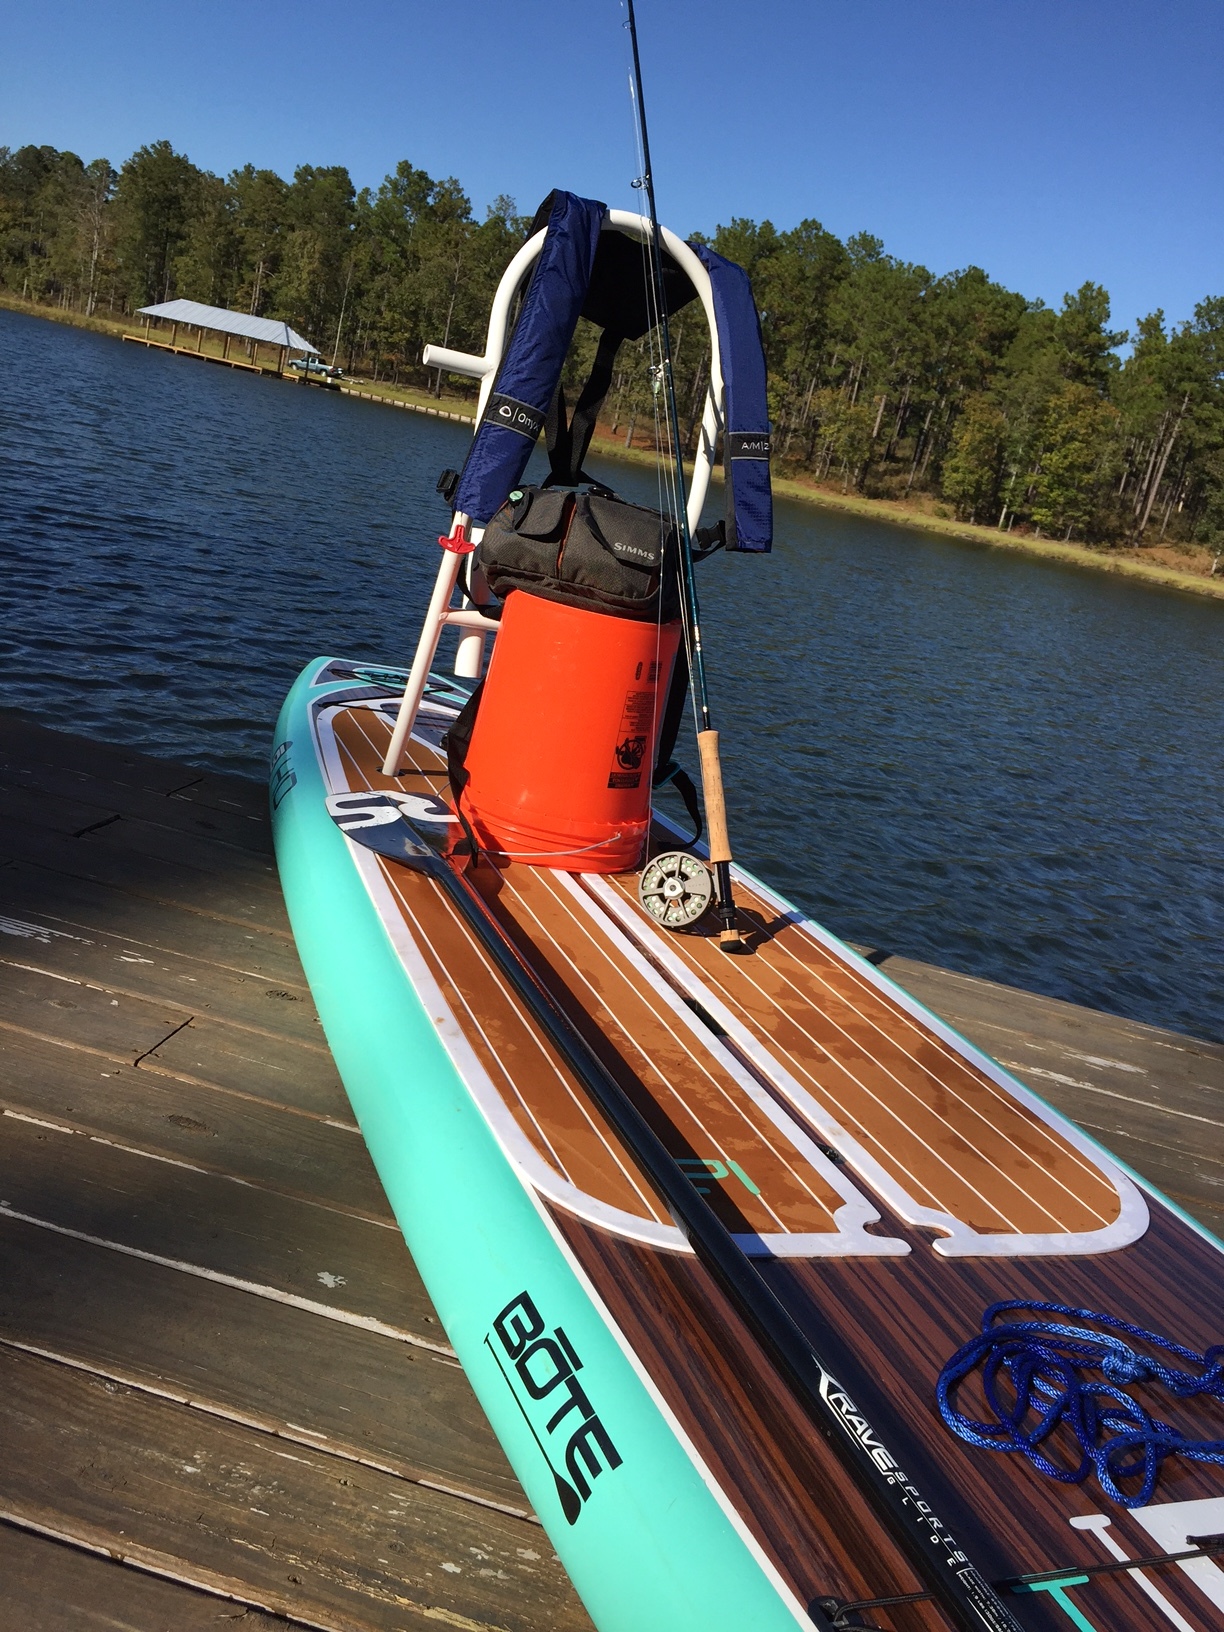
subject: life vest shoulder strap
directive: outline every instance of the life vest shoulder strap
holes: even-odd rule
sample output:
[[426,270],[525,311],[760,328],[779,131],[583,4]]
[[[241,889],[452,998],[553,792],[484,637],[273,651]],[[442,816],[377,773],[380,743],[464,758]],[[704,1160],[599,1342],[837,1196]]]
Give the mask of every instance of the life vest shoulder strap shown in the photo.
[[520,311],[460,477],[453,505],[480,526],[486,524],[521,478],[552,403],[566,355],[585,302],[607,206],[601,202],[558,190],[540,209],[548,208],[546,237],[523,298]]
[[710,274],[724,386],[724,425],[723,444],[726,491],[727,549],[762,553],[772,549],[771,443],[767,393],[767,369],[759,318],[747,271],[697,240],[689,244]]

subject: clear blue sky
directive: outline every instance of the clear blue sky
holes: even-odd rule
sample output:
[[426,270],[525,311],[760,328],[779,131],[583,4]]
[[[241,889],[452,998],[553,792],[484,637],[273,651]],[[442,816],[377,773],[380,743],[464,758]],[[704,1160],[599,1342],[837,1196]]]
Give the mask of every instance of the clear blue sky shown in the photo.
[[[1224,7],[1216,0],[802,0],[638,0],[662,218],[679,230],[708,229],[734,215],[771,218],[780,228],[814,216],[842,237],[862,228],[882,236],[890,252],[941,272],[974,262],[1008,285],[1053,303],[1089,277],[1107,285],[1119,328],[1158,305],[1179,320],[1206,294],[1224,294],[1224,94]],[[288,175],[302,162],[347,164],[358,186],[377,183],[399,158],[463,182],[479,212],[498,192],[512,195],[526,212],[555,184],[630,206],[633,153],[619,0],[265,0],[258,5],[227,0],[64,0],[52,9],[0,0],[0,144],[45,143],[120,162],[140,143],[164,137],[202,166],[223,173],[248,160]]]

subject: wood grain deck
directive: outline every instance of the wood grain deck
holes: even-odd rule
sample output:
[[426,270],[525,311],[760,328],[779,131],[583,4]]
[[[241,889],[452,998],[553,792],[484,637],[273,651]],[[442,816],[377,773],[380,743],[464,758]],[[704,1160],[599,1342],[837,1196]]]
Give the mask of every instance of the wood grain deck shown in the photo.
[[[550,980],[578,1027],[686,1170],[696,1176],[721,1220],[753,1249],[763,1241],[773,1250],[819,1250],[853,1232],[861,1250],[878,1250],[861,1229],[847,1233],[834,1215],[856,1197],[806,1134],[726,1052],[712,1047],[710,1032],[644,962],[608,940],[603,916],[567,876],[522,866],[477,869],[476,880],[510,938],[533,960],[547,946]],[[607,1212],[595,1221],[612,1222],[612,1210],[674,1236],[665,1207],[652,1193],[567,1066],[539,1034],[523,1004],[476,948],[453,906],[423,877],[384,861],[379,864],[391,904],[401,914],[492,1083],[541,1163],[568,1187],[570,1205],[585,1197]],[[350,786],[380,788],[394,784],[380,772],[387,723],[367,709],[337,712],[333,726]],[[411,783],[437,790],[440,761],[426,745],[412,743],[420,777]]]
[[738,893],[742,930],[754,956],[731,959],[720,954],[714,935],[665,936],[651,922],[633,895],[632,879],[590,880],[592,893],[615,904],[650,955],[673,961],[700,983],[693,989],[712,993],[746,1035],[765,1039],[768,1055],[802,1103],[833,1117],[856,1147],[905,1199],[908,1219],[950,1217],[985,1235],[1092,1232],[1114,1221],[1119,1210],[1115,1188],[1057,1129],[1048,1125],[899,1006],[897,1000],[819,943],[804,927],[781,921],[770,903],[745,886]]
[[[60,1627],[201,1628],[233,1613],[255,1626],[291,1623],[326,1628],[581,1628],[589,1625],[458,1370],[381,1196],[316,1023],[279,899],[262,789],[0,717],[0,1326],[0,1620],[16,1632],[59,1632]],[[885,969],[1214,1228],[1224,1226],[1224,1048],[891,958]],[[805,1296],[848,1298],[863,1315],[912,1259],[824,1262]],[[854,1589],[884,1578],[879,1564],[844,1545],[822,1574],[799,1556],[808,1539],[797,1531],[786,1542],[792,1569]],[[779,1481],[812,1480],[821,1454],[799,1434]],[[787,1409],[764,1390],[752,1405],[765,1419]],[[735,1367],[734,1321],[721,1354],[703,1363]],[[692,1274],[683,1258],[653,1254],[672,1277]],[[935,1478],[959,1480],[956,1458]],[[980,1262],[955,1273],[982,1279]]]

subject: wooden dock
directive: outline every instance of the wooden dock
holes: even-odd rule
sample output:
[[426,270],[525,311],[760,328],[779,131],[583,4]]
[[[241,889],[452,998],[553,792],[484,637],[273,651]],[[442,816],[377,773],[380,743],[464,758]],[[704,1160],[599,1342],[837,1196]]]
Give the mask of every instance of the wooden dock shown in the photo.
[[190,357],[240,370],[316,386],[356,398],[424,415],[470,426],[474,423],[474,414],[447,410],[433,405],[392,397],[376,390],[372,391],[337,379],[322,379],[288,371],[282,366],[269,366],[257,361],[247,361],[228,355],[228,349],[220,353],[202,348],[202,344],[184,346],[151,338],[148,334],[127,333],[122,334],[122,340],[178,356]]
[[269,367],[256,361],[247,361],[204,350],[201,345],[191,346],[181,346],[174,343],[155,340],[145,334],[124,333],[121,340],[180,356],[186,356],[244,371],[262,374],[279,375],[282,371],[276,367]]
[[[123,1627],[133,1632],[194,1632],[228,1619],[356,1632],[449,1627],[539,1632],[590,1625],[481,1415],[388,1212],[313,1013],[280,900],[262,787],[71,737],[0,713],[0,1541],[0,1624],[14,1632]],[[1224,1224],[1224,1048],[881,954],[889,972],[1216,1231]]]

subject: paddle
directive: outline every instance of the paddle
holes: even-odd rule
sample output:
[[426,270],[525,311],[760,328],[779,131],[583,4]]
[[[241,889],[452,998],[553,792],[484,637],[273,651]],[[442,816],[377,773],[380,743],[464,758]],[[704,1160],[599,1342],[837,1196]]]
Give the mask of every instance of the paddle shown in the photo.
[[[812,1340],[797,1324],[728,1230],[703,1199],[652,1128],[504,932],[476,887],[424,843],[405,817],[403,803],[374,792],[364,797],[365,819],[354,805],[332,815],[351,838],[432,879],[441,887],[522,1004],[557,1049],[667,1205],[678,1227],[764,1348],[808,1419],[831,1445],[954,1624],[964,1632],[1022,1632],[1018,1624],[840,1382]],[[821,1610],[810,1611],[828,1626]]]

